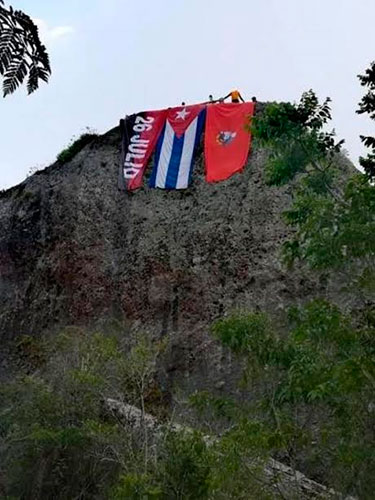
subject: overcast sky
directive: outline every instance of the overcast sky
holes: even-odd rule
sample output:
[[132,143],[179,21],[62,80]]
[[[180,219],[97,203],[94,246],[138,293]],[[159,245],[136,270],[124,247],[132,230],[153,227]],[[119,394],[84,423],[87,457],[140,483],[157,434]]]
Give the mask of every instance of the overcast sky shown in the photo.
[[334,126],[340,138],[345,138],[350,157],[356,164],[359,155],[364,153],[358,137],[360,133],[374,134],[373,125],[364,117],[354,113],[363,92],[356,77],[375,57],[375,0],[239,0],[232,2],[221,0],[12,0],[13,7],[21,9],[36,19],[51,57],[53,73],[50,83],[27,97],[25,87],[0,102],[1,131],[0,136],[0,189],[9,187],[23,180],[31,169],[48,165],[73,136],[90,127],[101,133],[117,125],[119,118],[136,111],[179,105],[182,100],[191,103],[206,100],[209,94],[219,97],[237,87],[248,100],[254,95],[260,100],[298,100],[303,91],[313,88],[321,98],[329,96],[333,99]]

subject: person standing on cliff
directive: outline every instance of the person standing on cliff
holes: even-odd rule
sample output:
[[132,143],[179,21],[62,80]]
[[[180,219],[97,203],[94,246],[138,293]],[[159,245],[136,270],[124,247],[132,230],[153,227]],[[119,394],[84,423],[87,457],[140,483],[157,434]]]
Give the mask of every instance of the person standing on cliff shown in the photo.
[[240,99],[243,103],[245,102],[240,93],[238,90],[232,90],[229,94],[222,98],[222,102],[223,101],[228,98],[231,97],[231,102],[234,103],[239,103],[240,101]]
[[209,96],[209,100],[204,103],[205,104],[214,104],[218,102],[218,100],[214,100],[213,96],[211,93]]

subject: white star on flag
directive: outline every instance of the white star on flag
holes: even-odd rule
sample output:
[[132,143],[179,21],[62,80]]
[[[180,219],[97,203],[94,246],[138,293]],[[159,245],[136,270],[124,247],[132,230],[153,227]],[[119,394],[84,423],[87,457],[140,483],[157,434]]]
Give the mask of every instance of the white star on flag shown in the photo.
[[191,113],[187,111],[185,107],[184,109],[176,113],[176,119],[180,119],[185,120],[186,116]]

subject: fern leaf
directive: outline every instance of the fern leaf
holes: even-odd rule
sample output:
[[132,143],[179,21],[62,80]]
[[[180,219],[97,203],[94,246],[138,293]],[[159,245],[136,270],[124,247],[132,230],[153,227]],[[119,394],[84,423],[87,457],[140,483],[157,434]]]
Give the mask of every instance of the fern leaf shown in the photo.
[[0,0],[0,74],[4,76],[3,87],[3,91],[4,97],[15,91],[24,81],[27,76],[27,90],[29,94],[35,91],[38,87],[40,81],[48,82],[51,71],[49,57],[46,48],[40,41],[38,29],[30,17],[21,11],[3,7],[4,1]]

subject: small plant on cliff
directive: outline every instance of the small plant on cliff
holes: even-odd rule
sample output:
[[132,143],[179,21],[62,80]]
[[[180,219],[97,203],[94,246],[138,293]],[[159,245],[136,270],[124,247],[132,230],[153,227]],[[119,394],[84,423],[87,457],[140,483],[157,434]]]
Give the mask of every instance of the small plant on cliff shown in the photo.
[[72,160],[84,147],[92,142],[100,136],[93,130],[88,127],[85,133],[81,134],[77,139],[75,138],[72,139],[67,147],[62,150],[57,156],[57,160],[62,163],[66,163]]

